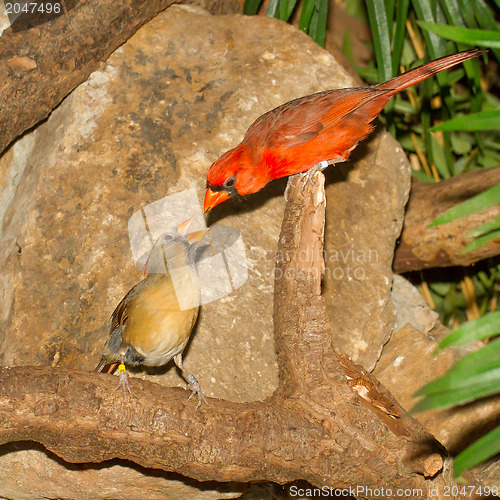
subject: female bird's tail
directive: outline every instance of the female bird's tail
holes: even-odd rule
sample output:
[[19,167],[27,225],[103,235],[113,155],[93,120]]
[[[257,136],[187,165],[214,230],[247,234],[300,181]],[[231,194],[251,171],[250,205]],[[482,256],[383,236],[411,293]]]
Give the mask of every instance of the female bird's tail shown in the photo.
[[111,363],[108,361],[103,357],[100,361],[99,363],[94,370],[95,372],[112,373],[116,367],[120,363],[116,362]]
[[375,86],[374,88],[382,90],[390,90],[389,95],[393,95],[412,85],[413,85],[439,72],[454,66],[464,61],[477,57],[487,51],[475,48],[470,50],[464,51],[437,59],[422,65],[416,68]]

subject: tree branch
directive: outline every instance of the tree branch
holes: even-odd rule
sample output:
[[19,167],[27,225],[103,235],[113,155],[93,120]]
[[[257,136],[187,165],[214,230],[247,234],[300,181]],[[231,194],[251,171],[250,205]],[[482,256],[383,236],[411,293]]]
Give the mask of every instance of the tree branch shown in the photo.
[[[372,376],[331,347],[331,332],[321,291],[321,279],[325,199],[322,173],[315,176],[316,186],[292,186],[279,241],[278,278],[275,290],[275,331],[281,384],[273,396],[264,401],[241,404],[212,399],[209,405],[195,410],[196,402],[186,402],[186,392],[179,389],[166,389],[143,380],[133,379],[133,397],[127,401],[121,392],[115,392],[116,376],[78,371],[47,368],[5,368],[0,371],[0,443],[27,440],[39,442],[68,462],[98,462],[115,457],[131,460],[143,466],[176,472],[200,480],[233,481],[274,481],[280,484],[302,478],[317,486],[345,488],[361,485],[371,488],[389,485],[393,488],[420,488],[424,496],[429,488],[451,484],[442,472],[446,452],[415,420],[409,417],[389,393]],[[423,498],[417,493],[406,498]]]
[[470,172],[433,184],[423,183],[413,180],[411,195],[407,208],[401,240],[396,250],[393,268],[395,272],[399,273],[433,267],[466,266],[483,259],[498,255],[500,251],[500,238],[493,240],[471,252],[461,253],[462,249],[471,241],[466,235],[473,229],[500,216],[500,204],[467,217],[434,227],[428,227],[429,223],[448,209],[495,185],[500,183],[500,166],[492,168]]
[[[118,2],[107,0],[89,0],[78,3],[65,14],[49,22],[27,30],[14,32],[10,29],[6,30],[0,38],[0,99],[2,105],[0,112],[0,155],[15,138],[47,117],[52,110],[74,89],[88,78],[109,55],[129,38],[144,24],[177,0],[129,0]],[[230,5],[231,0],[201,0],[196,2],[213,11],[236,11],[236,6],[231,9],[220,5]]]

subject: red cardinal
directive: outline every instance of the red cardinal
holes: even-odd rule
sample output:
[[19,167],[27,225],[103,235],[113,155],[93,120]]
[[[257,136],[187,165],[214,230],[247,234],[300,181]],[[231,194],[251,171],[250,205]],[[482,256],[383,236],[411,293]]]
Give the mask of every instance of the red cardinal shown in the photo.
[[207,188],[204,204],[205,213],[232,196],[250,194],[259,191],[271,180],[308,171],[312,173],[331,164],[347,160],[352,151],[374,128],[371,122],[375,119],[394,94],[439,72],[482,54],[482,50],[472,49],[435,60],[375,86],[363,88],[351,88],[330,90],[292,100],[262,115],[251,125],[241,143],[220,157],[209,169],[207,175]]

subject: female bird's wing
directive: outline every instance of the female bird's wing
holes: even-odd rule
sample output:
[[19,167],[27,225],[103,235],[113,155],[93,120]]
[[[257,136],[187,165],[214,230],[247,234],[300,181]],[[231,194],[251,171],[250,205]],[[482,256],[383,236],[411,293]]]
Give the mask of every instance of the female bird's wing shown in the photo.
[[133,290],[132,288],[127,294],[120,302],[117,306],[112,314],[111,319],[110,333],[111,333],[118,328],[122,326],[126,323],[128,317],[127,312],[127,308],[126,306],[131,293]]
[[138,292],[137,288],[144,286],[144,280],[129,291],[117,306],[112,314],[110,324],[110,331],[108,340],[105,345],[101,359],[94,371],[99,372],[111,373],[116,367],[120,360],[119,350],[122,344],[122,336],[124,327],[128,319],[128,312],[127,305]]

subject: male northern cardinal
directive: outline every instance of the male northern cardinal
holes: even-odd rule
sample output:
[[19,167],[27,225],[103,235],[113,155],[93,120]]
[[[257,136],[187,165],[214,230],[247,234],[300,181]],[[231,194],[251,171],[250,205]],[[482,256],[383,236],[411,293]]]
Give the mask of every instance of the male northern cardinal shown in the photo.
[[432,61],[385,82],[371,87],[338,89],[326,91],[296,99],[281,105],[258,118],[250,127],[241,143],[221,156],[209,169],[207,175],[207,189],[204,202],[205,213],[232,196],[250,194],[259,191],[271,180],[308,171],[309,176],[331,164],[347,160],[355,146],[375,128],[371,123],[378,115],[394,94],[441,71],[482,54],[482,50],[472,49]]
[[182,362],[182,353],[188,341],[198,315],[200,300],[200,290],[195,268],[195,256],[199,243],[207,231],[203,230],[187,234],[188,227],[193,219],[189,219],[174,229],[162,235],[154,245],[145,267],[146,276],[126,294],[114,311],[111,318],[110,336],[103,350],[102,359],[94,371],[111,373],[119,364],[120,381],[118,386],[130,392],[125,364],[134,365],[160,366],[169,362],[172,358],[187,380],[193,395],[198,394],[198,406],[206,400],[195,377],[186,371]]

